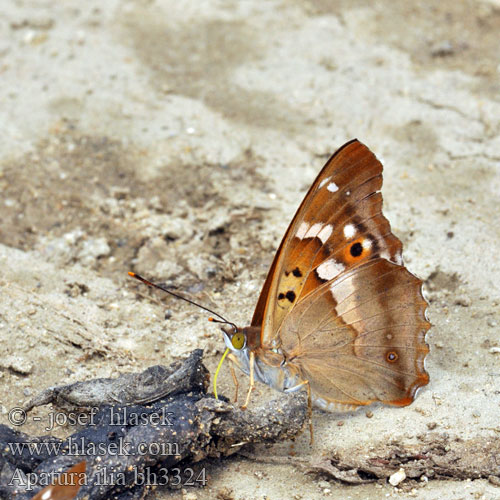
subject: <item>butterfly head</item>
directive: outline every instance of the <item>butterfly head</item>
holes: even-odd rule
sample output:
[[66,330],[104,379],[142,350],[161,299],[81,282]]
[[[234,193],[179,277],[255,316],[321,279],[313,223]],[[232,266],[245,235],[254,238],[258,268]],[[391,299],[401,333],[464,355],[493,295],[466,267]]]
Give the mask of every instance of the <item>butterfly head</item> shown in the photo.
[[245,348],[247,344],[247,340],[246,335],[243,330],[239,328],[234,325],[230,325],[227,327],[221,327],[223,334],[225,343],[227,348],[234,352],[238,352]]

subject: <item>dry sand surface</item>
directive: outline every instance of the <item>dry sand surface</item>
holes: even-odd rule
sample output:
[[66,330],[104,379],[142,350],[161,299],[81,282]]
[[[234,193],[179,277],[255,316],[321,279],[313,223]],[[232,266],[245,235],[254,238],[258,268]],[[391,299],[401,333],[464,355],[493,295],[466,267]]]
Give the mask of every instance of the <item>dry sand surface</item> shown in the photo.
[[[329,154],[354,136],[366,143],[384,163],[384,211],[403,244],[407,268],[425,280],[431,322],[427,366],[431,380],[411,406],[401,409],[376,407],[341,416],[314,411],[316,443],[310,448],[306,432],[296,442],[245,450],[248,455],[207,462],[208,487],[179,491],[160,490],[149,498],[230,499],[380,499],[384,498],[449,499],[500,499],[500,418],[500,265],[500,4],[498,0],[470,1],[227,1],[81,1],[49,2],[3,2],[0,14],[0,377],[1,423],[7,423],[7,412],[47,386],[136,370],[181,358],[196,347],[202,347],[212,374],[224,348],[219,329],[199,310],[141,287],[126,276],[131,269],[164,282],[214,308],[238,324],[248,324],[273,254],[299,202]],[[388,448],[439,449],[443,464],[458,464],[445,481],[432,469],[395,487],[385,481],[350,486],[325,474],[307,474],[299,464],[329,463],[334,456],[361,460],[385,455]],[[227,366],[221,376],[220,392],[232,394],[232,383]],[[28,422],[22,430],[43,435],[40,424]],[[271,391],[259,385],[253,397],[272,397]]]

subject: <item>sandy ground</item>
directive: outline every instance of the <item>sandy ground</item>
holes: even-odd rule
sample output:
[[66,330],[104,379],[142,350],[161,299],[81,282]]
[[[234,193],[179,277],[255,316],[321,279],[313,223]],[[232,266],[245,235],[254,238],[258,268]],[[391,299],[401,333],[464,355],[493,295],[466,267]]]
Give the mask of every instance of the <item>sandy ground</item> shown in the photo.
[[[396,235],[402,239],[407,267],[425,280],[433,327],[428,336],[431,350],[427,365],[432,380],[410,407],[399,409],[377,407],[348,415],[314,414],[317,443],[309,448],[307,433],[295,442],[252,451],[259,459],[238,457],[207,463],[209,483],[205,489],[154,492],[150,498],[288,499],[337,498],[500,499],[500,489],[487,479],[405,481],[396,488],[388,484],[348,486],[321,476],[308,475],[285,460],[290,453],[303,458],[332,457],[335,453],[362,454],[390,442],[412,444],[433,433],[440,440],[481,442],[485,453],[500,434],[500,269],[498,258],[500,239],[500,5],[499,1],[267,1],[55,1],[3,2],[0,17],[0,350],[0,422],[7,423],[7,411],[49,385],[120,373],[179,358],[196,347],[203,347],[212,373],[224,348],[220,334],[203,312],[140,287],[125,274],[131,269],[164,281],[243,325],[249,321],[275,248],[305,192],[329,154],[354,136],[366,143],[384,161],[384,209]],[[222,375],[221,392],[233,393],[227,368]],[[42,434],[40,425],[29,421],[22,430]],[[259,386],[254,397],[271,397],[269,390]]]

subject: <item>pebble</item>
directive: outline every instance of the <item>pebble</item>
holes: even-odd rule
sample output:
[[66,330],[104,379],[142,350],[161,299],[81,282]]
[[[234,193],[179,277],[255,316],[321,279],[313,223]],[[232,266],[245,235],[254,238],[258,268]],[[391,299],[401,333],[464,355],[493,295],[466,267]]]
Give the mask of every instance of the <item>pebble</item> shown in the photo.
[[491,474],[488,478],[488,481],[492,484],[496,486],[500,486],[500,477],[492,475]]
[[463,307],[468,307],[472,304],[471,299],[465,296],[458,296],[455,300],[455,305],[459,305]]
[[108,244],[105,238],[101,237],[101,238],[90,239],[83,242],[82,248],[78,255],[78,259],[85,265],[92,265],[99,257],[103,257],[108,255],[111,253],[111,249]]
[[452,43],[448,40],[444,40],[438,42],[433,45],[431,49],[431,53],[432,57],[443,57],[452,55],[455,51],[455,48]]
[[489,349],[489,353],[496,354],[496,353],[500,353],[500,347],[492,347]]
[[391,475],[389,479],[389,483],[393,486],[397,486],[406,479],[406,474],[403,468],[400,468],[399,470]]
[[0,365],[15,372],[23,375],[27,375],[33,372],[33,364],[30,362],[19,356],[8,356],[0,361]]

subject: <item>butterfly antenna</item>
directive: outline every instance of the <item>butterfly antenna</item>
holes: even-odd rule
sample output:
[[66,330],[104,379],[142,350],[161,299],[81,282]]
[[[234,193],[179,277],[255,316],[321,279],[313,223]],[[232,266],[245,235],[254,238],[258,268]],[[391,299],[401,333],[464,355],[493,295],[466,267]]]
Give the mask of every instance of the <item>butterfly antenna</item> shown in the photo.
[[133,272],[128,272],[129,276],[134,278],[149,286],[159,289],[179,299],[183,300],[208,312],[218,317],[220,319],[216,319],[210,316],[209,321],[213,322],[218,323],[228,324],[232,326],[236,329],[237,328],[235,324],[227,320],[216,312],[183,296],[179,294],[175,293],[163,286],[152,282],[137,274]]

